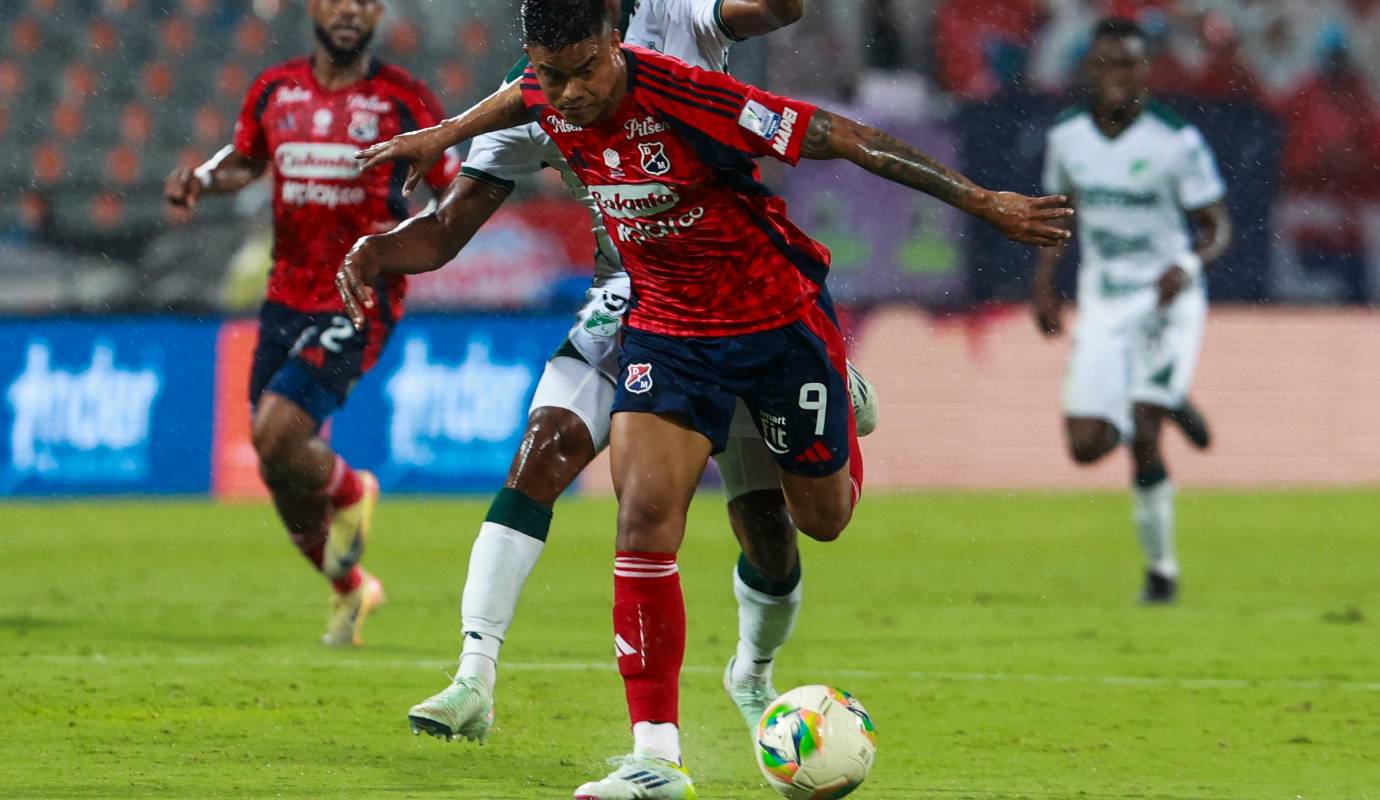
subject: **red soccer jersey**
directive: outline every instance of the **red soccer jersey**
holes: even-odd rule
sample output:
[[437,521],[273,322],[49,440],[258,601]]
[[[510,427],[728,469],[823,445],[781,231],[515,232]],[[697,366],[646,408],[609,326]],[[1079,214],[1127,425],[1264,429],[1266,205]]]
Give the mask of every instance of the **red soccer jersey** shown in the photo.
[[[310,58],[303,57],[269,68],[258,77],[246,96],[235,130],[234,146],[243,156],[271,162],[274,178],[274,265],[268,284],[267,299],[306,312],[342,311],[343,307],[333,279],[351,245],[362,236],[389,231],[410,214],[401,192],[407,169],[401,162],[360,174],[354,152],[400,133],[437,124],[443,116],[439,102],[426,86],[403,69],[376,61],[364,79],[342,89],[327,91],[315,81]],[[375,307],[395,318],[401,314],[405,285],[404,276],[386,275],[383,289],[390,302]],[[425,177],[428,183],[439,190],[447,186],[458,170],[458,162],[447,156]]]
[[635,302],[627,322],[636,329],[674,336],[728,336],[773,329],[795,322],[816,301],[831,258],[827,249],[804,234],[787,218],[785,203],[760,184],[753,157],[771,156],[794,165],[815,106],[767,93],[724,74],[695,68],[672,57],[627,45],[628,93],[610,118],[584,128],[569,123],[547,103],[530,66],[521,80],[522,97],[596,201],[633,283]]

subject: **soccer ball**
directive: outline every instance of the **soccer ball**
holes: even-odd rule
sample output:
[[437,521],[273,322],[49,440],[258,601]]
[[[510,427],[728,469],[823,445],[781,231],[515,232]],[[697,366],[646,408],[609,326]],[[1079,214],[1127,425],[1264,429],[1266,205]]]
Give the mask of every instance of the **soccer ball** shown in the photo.
[[792,800],[830,800],[848,795],[866,780],[874,761],[876,738],[874,726],[866,708],[847,692],[829,686],[813,685],[796,688],[782,695],[767,709],[758,725],[755,749],[759,767],[769,783],[778,793]]

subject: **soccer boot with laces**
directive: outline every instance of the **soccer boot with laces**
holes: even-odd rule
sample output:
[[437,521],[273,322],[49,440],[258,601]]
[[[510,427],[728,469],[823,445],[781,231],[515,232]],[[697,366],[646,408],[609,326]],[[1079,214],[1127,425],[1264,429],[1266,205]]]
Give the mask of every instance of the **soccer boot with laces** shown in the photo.
[[683,767],[667,760],[651,757],[634,755],[613,760],[618,766],[607,778],[583,784],[574,793],[574,800],[693,800],[697,797],[693,782]]
[[449,741],[463,739],[483,743],[491,730],[494,719],[494,705],[492,692],[483,681],[473,678],[457,678],[445,690],[413,706],[408,713],[409,724],[414,736],[423,733]]

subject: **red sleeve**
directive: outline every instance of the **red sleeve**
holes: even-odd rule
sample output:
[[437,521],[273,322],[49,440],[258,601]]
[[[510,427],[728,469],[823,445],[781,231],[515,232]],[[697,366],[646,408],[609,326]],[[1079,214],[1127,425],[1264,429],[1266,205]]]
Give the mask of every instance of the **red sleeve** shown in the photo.
[[257,160],[268,160],[270,156],[267,140],[261,122],[262,116],[274,92],[281,81],[268,71],[259,75],[250,88],[246,95],[236,124],[233,143],[236,150],[245,157]]
[[775,95],[737,80],[727,74],[694,67],[678,60],[638,48],[628,48],[636,89],[641,99],[660,113],[708,136],[721,145],[755,156],[769,156],[790,164],[798,163],[803,140],[816,107],[806,102]]
[[[418,80],[414,80],[409,87],[410,91],[405,95],[407,104],[415,118],[419,129],[438,125],[445,117],[443,107],[439,100],[426,84]],[[444,157],[435,164],[425,177],[426,183],[438,192],[442,191],[450,185],[458,174],[460,169],[460,161],[453,152],[447,151]]]

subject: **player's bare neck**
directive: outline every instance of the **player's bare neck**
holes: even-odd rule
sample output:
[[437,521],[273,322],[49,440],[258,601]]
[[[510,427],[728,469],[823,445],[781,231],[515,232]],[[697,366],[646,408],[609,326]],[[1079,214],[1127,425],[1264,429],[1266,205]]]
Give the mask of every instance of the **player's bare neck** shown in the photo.
[[1094,124],[1103,135],[1109,139],[1114,139],[1134,124],[1140,115],[1145,104],[1145,99],[1142,95],[1126,105],[1111,107],[1094,107],[1092,115]]
[[328,91],[335,91],[349,86],[365,78],[371,65],[371,55],[364,53],[350,61],[343,63],[333,60],[328,53],[322,52],[319,47],[312,61],[313,76],[320,87]]

